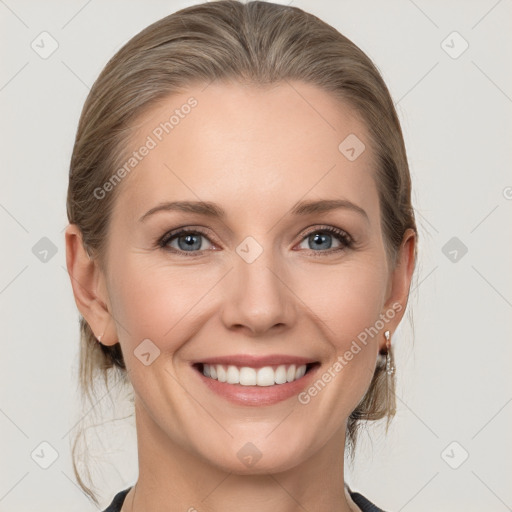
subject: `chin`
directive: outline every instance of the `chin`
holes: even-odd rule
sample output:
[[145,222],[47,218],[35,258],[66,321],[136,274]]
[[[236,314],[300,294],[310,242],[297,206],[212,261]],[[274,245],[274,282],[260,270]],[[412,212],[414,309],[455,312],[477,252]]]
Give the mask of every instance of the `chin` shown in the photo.
[[294,440],[302,437],[296,434],[291,440],[288,436],[288,445],[282,438],[277,438],[271,441],[260,434],[256,437],[244,436],[243,440],[231,439],[226,443],[215,442],[212,449],[203,455],[211,464],[226,472],[242,475],[253,475],[284,472],[296,466],[308,456],[301,451],[310,443],[300,442],[298,447]]

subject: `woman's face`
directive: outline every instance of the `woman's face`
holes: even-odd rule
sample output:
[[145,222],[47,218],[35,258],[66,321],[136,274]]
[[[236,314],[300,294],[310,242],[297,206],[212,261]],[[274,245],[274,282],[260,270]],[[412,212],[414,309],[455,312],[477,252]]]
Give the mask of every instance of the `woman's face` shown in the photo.
[[[106,195],[119,187],[110,225],[103,288],[136,396],[138,428],[157,434],[168,443],[226,470],[241,473],[277,471],[291,468],[327,448],[344,446],[346,419],[359,402],[370,384],[379,350],[385,346],[384,330],[394,331],[405,309],[411,265],[390,269],[386,257],[372,155],[365,126],[352,111],[318,88],[300,83],[284,83],[267,88],[215,83],[190,88],[187,92],[167,98],[138,120],[125,170],[117,175],[122,180],[102,189]],[[220,382],[200,373],[206,361],[240,368],[227,370],[227,379],[242,377],[242,383]],[[307,363],[307,373],[293,382],[275,384],[297,376],[297,368]],[[214,366],[221,381],[223,371]]]

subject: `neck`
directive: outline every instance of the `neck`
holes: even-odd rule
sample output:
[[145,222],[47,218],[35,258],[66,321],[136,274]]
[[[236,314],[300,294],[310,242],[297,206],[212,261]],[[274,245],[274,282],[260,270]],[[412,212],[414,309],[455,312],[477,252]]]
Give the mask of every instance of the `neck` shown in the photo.
[[183,510],[189,512],[238,512],[241,508],[246,512],[269,510],[276,512],[295,512],[299,510],[314,510],[318,512],[345,512],[360,511],[344,488],[344,456],[345,430],[339,432],[318,452],[313,454],[291,469],[274,473],[254,474],[237,474],[213,465],[209,461],[194,454],[166,435],[138,403],[137,397],[135,405],[138,445],[139,475],[136,485],[128,492],[121,512],[141,512],[148,509],[154,512],[167,512],[172,503],[172,510]]

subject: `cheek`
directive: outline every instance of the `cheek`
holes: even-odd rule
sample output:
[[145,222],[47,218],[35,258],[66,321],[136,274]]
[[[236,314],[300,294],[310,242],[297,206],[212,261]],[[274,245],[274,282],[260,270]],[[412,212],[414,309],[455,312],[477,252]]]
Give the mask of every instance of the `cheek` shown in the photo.
[[315,270],[313,279],[311,274],[302,278],[302,288],[298,295],[305,298],[306,305],[324,322],[326,328],[325,335],[341,348],[349,341],[357,337],[360,332],[375,324],[379,317],[384,303],[387,280],[386,269],[377,259],[370,261],[357,261],[342,263],[338,267],[332,266]]
[[365,264],[361,262],[329,269],[324,273],[319,271],[315,275],[315,286],[308,288],[307,302],[312,311],[321,321],[316,320],[316,326],[321,329],[320,335],[330,346],[331,357],[323,372],[318,377],[324,384],[315,383],[306,393],[305,400],[317,395],[316,389],[322,389],[324,385],[330,390],[320,398],[327,404],[327,409],[341,411],[347,416],[354,410],[368,388],[374,373],[379,341],[382,335],[376,327],[383,309],[387,280],[386,268],[373,259],[373,264]]
[[171,353],[178,348],[181,338],[192,334],[182,330],[193,328],[197,323],[193,321],[201,309],[201,301],[205,295],[214,285],[216,280],[212,273],[198,267],[194,271],[178,265],[173,266],[160,263],[148,265],[147,258],[135,256],[118,263],[111,277],[111,288],[110,292],[114,318],[118,324],[118,332],[122,346],[133,349],[144,339],[149,338],[163,351]]

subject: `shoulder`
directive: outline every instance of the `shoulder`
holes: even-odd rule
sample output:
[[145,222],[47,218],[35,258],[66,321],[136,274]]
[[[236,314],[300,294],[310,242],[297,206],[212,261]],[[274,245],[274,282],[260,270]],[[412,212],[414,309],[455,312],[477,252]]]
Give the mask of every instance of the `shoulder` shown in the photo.
[[123,490],[116,494],[112,502],[103,512],[120,512],[122,506],[124,502],[126,496],[131,488],[131,487],[128,488],[124,490]]
[[350,496],[356,505],[360,508],[362,512],[386,512],[378,507],[361,494],[357,492],[351,491],[349,487],[348,489]]

